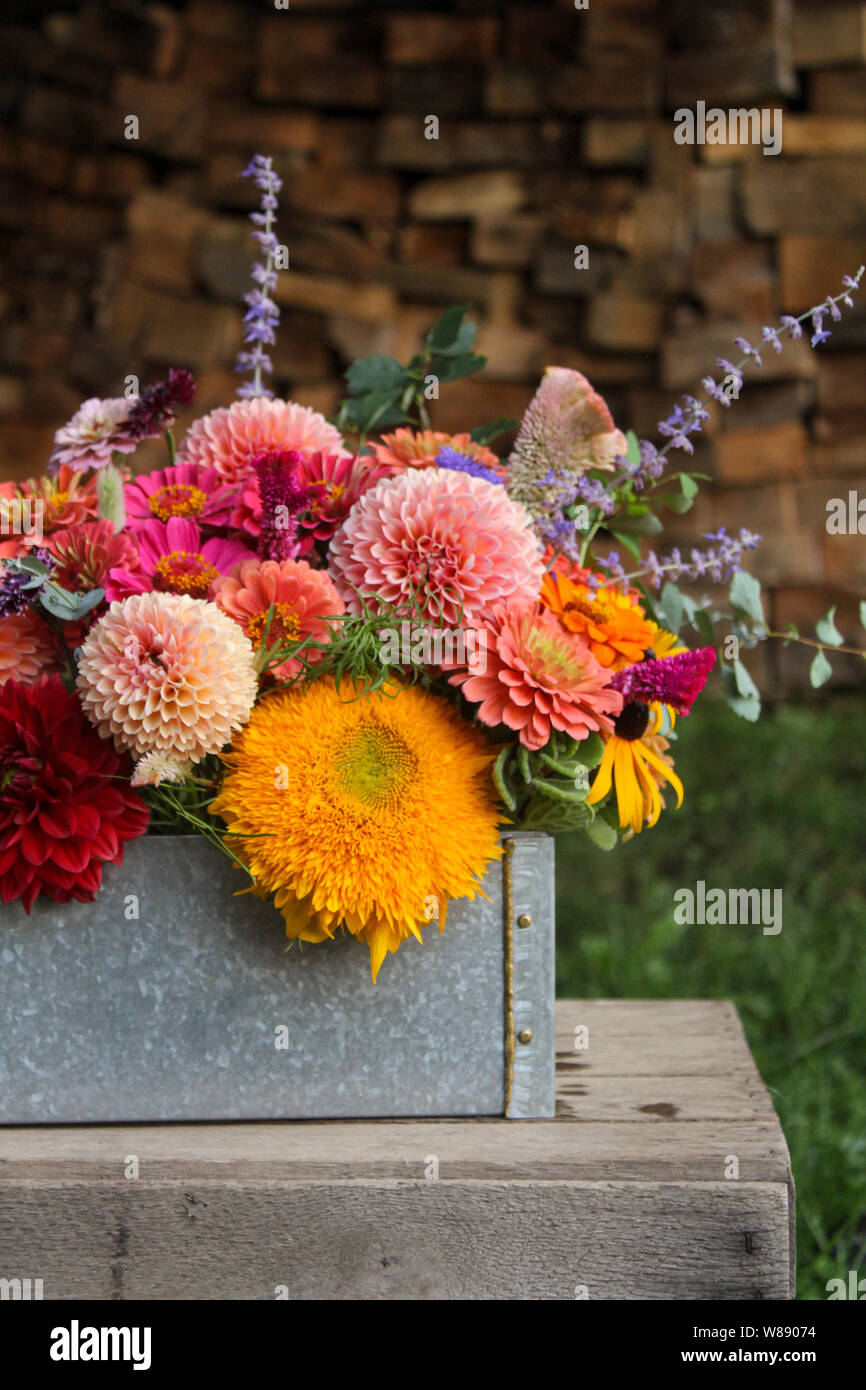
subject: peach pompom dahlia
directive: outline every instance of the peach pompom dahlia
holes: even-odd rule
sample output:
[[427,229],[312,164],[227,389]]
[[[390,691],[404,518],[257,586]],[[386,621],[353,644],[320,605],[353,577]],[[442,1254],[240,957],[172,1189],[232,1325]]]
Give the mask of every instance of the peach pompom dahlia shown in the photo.
[[410,611],[414,604],[422,616],[449,625],[476,620],[491,605],[510,596],[536,599],[544,572],[541,555],[525,509],[511,501],[503,487],[459,471],[426,469],[383,480],[360,498],[330,544],[329,559],[337,587],[351,611],[361,611],[357,591],[373,608],[382,603]]
[[552,614],[535,603],[513,601],[499,607],[478,634],[480,650],[471,669],[460,669],[450,679],[469,701],[478,704],[477,717],[488,726],[501,725],[518,732],[520,742],[530,750],[543,749],[556,729],[579,742],[595,731],[613,732],[613,719],[622,711],[623,695],[609,687],[610,675],[595,659],[582,639],[563,631]]
[[258,690],[253,648],[236,623],[214,604],[184,595],[150,592],[113,603],[89,633],[81,649],[77,684],[84,710],[100,734],[142,759],[153,753],[167,754],[178,761],[195,763],[208,754],[221,751],[248,719]]
[[255,459],[263,454],[282,451],[345,453],[340,432],[314,409],[291,402],[260,397],[235,401],[230,407],[220,407],[194,422],[183,443],[177,462],[214,468],[226,484],[238,484],[245,481]]

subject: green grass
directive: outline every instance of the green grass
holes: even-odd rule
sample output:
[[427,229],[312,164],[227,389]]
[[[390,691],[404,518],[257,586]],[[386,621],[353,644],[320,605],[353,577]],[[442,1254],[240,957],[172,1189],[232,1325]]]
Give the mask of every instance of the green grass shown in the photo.
[[[675,759],[687,791],[683,808],[663,812],[658,826],[605,855],[577,836],[558,837],[558,995],[637,998],[726,997],[736,1002],[755,1058],[770,1091],[791,1150],[797,1193],[799,1299],[826,1299],[825,1282],[854,1268],[866,1275],[866,847],[863,792],[866,785],[866,701],[846,696],[829,703],[778,708],[751,726],[718,705],[706,705],[681,724]],[[710,886],[783,888],[783,929],[777,936],[765,936],[759,926],[678,926],[674,921],[674,891],[700,879]]]

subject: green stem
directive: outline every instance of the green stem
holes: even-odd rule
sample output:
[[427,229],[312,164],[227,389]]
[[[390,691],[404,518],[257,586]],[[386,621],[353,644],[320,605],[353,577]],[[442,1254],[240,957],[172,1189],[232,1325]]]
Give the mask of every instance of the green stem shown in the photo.
[[170,467],[174,465],[176,457],[176,445],[172,429],[165,430],[165,438],[168,450]]

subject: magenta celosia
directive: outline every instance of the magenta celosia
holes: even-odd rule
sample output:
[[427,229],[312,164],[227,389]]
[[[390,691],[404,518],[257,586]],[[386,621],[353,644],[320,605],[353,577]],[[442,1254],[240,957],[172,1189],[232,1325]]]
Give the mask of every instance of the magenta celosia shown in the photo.
[[299,514],[309,506],[314,491],[299,480],[296,468],[303,456],[296,451],[277,451],[261,455],[254,461],[253,466],[258,485],[259,507],[258,523],[259,527],[258,549],[260,557],[278,562],[295,557],[298,551],[297,534]]
[[684,716],[688,714],[694,701],[703,689],[715,660],[715,651],[711,646],[659,658],[648,659],[623,669],[613,677],[612,684],[628,701],[646,704],[657,702],[667,704],[679,715]]

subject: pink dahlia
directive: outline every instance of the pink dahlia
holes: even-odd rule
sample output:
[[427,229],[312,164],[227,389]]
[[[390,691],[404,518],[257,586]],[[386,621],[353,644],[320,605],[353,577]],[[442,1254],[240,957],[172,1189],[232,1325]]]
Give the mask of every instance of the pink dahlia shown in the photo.
[[[258,648],[267,627],[269,647],[276,642],[292,643],[309,636],[321,641],[329,639],[330,629],[326,619],[344,613],[344,605],[332,581],[324,571],[313,569],[306,561],[289,559],[280,562],[253,558],[246,561],[230,576],[220,579],[214,586],[214,602],[240,625],[254,648]],[[290,679],[302,669],[299,658],[290,658],[270,672],[284,680]],[[308,660],[317,660],[316,648],[305,653]]]
[[168,754],[182,762],[197,762],[207,754],[219,752],[248,719],[258,690],[253,648],[236,623],[212,603],[170,593],[144,593],[113,604],[91,630],[81,647],[77,683],[84,711],[103,738],[113,738],[117,748],[131,751],[141,759],[154,752]]
[[195,598],[208,598],[216,580],[250,555],[249,549],[237,541],[215,538],[205,541],[194,522],[173,515],[166,523],[154,520],[146,523],[135,533],[140,563],[140,571],[117,570],[113,576],[114,581],[125,586],[125,592],[144,592],[150,589],[162,592],[187,594]]
[[340,433],[319,412],[292,402],[257,397],[234,402],[229,408],[221,407],[195,421],[182,444],[181,461],[215,469],[226,484],[237,484],[245,481],[255,459],[265,453],[296,450],[304,452],[343,452],[343,442]]
[[479,706],[477,714],[482,723],[491,726],[503,725],[519,733],[519,741],[530,750],[544,749],[555,729],[580,742],[594,731],[612,732],[614,719],[622,709],[623,696],[610,687],[611,674],[597,662],[582,639],[563,631],[553,614],[534,603],[511,601],[489,615],[477,637],[479,646],[472,667],[459,670],[450,679],[452,684],[461,686],[464,697]]
[[388,604],[452,626],[476,621],[491,605],[510,596],[536,599],[543,575],[542,559],[525,510],[511,500],[501,486],[456,470],[413,470],[381,482],[361,497],[330,544],[329,559],[337,587],[351,610],[360,612],[360,595],[373,606]]
[[108,601],[123,597],[137,588],[135,583],[130,587],[124,577],[138,574],[140,567],[138,551],[132,539],[124,533],[116,533],[110,520],[88,522],[52,533],[46,540],[46,549],[56,562],[51,579],[72,593],[85,593],[99,587],[104,588]]
[[40,894],[56,902],[92,901],[101,885],[104,863],[121,863],[126,842],[143,834],[148,824],[148,807],[123,783],[130,770],[111,745],[100,738],[83,716],[78,697],[67,692],[56,674],[27,687],[13,681],[0,688],[0,899],[6,904],[19,898],[28,914]]
[[132,398],[116,398],[102,399],[94,397],[87,400],[66,424],[55,433],[55,448],[51,456],[51,465],[54,470],[65,464],[82,471],[88,468],[100,469],[110,464],[113,452],[128,453],[135,451],[138,441],[130,436],[126,429],[127,418],[134,402]]
[[437,457],[444,450],[449,448],[455,452],[505,476],[505,471],[496,455],[486,447],[473,441],[469,433],[451,434],[433,430],[416,431],[406,428],[399,428],[393,434],[383,435],[380,442],[372,444],[376,458],[379,463],[395,469],[423,469],[437,466]]
[[168,522],[173,516],[191,520],[201,525],[216,527],[228,526],[237,491],[225,485],[215,469],[183,463],[135,477],[125,485],[125,505],[128,524],[135,530],[154,520]]
[[58,651],[58,643],[54,632],[29,607],[19,613],[0,619],[0,686],[13,679],[25,684],[33,682],[56,662]]

